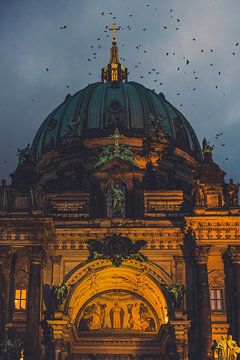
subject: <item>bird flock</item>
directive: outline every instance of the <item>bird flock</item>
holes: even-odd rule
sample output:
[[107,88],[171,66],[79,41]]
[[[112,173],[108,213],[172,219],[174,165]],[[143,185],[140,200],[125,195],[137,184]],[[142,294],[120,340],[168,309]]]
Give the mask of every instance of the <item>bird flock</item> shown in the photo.
[[[165,85],[165,81],[160,67],[161,63],[150,68],[147,71],[143,70],[152,54],[152,49],[148,48],[148,44],[146,35],[152,32],[151,24],[136,24],[137,15],[132,11],[126,14],[124,20],[111,11],[102,9],[97,12],[96,16],[104,23],[102,31],[89,46],[89,50],[86,59],[88,69],[87,74],[89,78],[89,83],[93,82],[92,77],[96,70],[100,73],[97,61],[102,51],[107,55],[110,42],[106,43],[106,39],[111,38],[110,27],[111,23],[127,24],[123,26],[119,26],[119,32],[121,32],[121,38],[129,39],[129,33],[135,33],[140,40],[136,44],[128,43],[132,51],[134,48],[136,53],[135,57],[136,61],[129,69],[131,77],[137,81],[145,80],[152,82],[154,91],[160,91]],[[195,65],[194,60],[189,55],[179,56],[180,51],[177,49],[160,49],[162,57],[165,57],[166,61],[175,60],[170,64],[175,64],[173,71],[183,75],[190,75],[192,87],[188,90],[196,94],[199,89],[199,82],[201,79],[201,74]],[[174,8],[169,8],[166,14],[164,23],[158,25],[159,34],[151,34],[157,37],[171,36],[175,32],[179,33],[184,30],[184,18],[175,13]],[[209,71],[215,71],[217,78],[221,79],[225,75],[214,62],[214,55],[216,51],[215,47],[204,48],[201,41],[201,36],[195,33],[190,40],[193,46],[195,46],[200,56],[205,56],[205,61],[208,61]],[[151,5],[151,3],[144,3],[144,7],[143,11],[152,16],[161,12],[161,9]],[[227,146],[225,141],[221,141],[224,136],[223,130],[215,134],[214,144],[224,149]],[[232,57],[238,55],[239,42],[237,39],[228,45],[231,47],[230,54]],[[60,33],[72,31],[71,24],[59,24],[58,27]],[[118,41],[118,44],[120,56],[127,44]],[[51,73],[52,68],[46,63],[42,70],[47,73]],[[217,81],[213,85],[217,92],[221,86],[221,81]],[[176,90],[177,99],[181,99],[182,91]],[[124,63],[127,59],[122,55],[119,60]],[[67,89],[71,88],[70,82],[63,85]],[[183,109],[184,103],[179,101],[178,106]],[[229,157],[225,157],[223,162],[228,161]],[[31,100],[33,104],[37,100],[33,98]],[[194,101],[191,106],[196,106]],[[2,162],[6,163],[7,159]],[[226,93],[221,96],[226,96]]]

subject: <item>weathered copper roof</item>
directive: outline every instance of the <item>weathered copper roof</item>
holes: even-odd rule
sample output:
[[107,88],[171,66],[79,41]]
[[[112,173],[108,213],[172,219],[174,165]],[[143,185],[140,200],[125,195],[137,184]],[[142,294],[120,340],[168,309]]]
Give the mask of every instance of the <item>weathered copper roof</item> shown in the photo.
[[98,82],[92,84],[81,90],[72,96],[68,95],[63,103],[58,106],[45,120],[40,127],[32,143],[32,150],[35,159],[39,159],[45,150],[57,146],[63,137],[67,134],[72,122],[78,123],[78,132],[79,136],[105,136],[107,130],[118,128],[124,130],[125,129],[130,136],[149,136],[151,132],[152,117],[161,118],[161,125],[164,132],[176,140],[183,149],[189,151],[194,154],[196,158],[201,158],[201,151],[198,140],[191,126],[184,116],[172,105],[166,100],[163,94],[158,94],[138,83],[134,82],[128,82],[110,83]]

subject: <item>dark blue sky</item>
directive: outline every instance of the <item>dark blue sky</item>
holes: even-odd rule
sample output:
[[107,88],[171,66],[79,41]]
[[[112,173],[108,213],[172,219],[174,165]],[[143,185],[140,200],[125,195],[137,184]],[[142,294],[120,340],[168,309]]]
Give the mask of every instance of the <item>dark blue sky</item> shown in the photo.
[[[240,118],[240,104],[239,93],[240,73],[239,69],[240,57],[240,24],[239,20],[240,4],[239,0],[148,0],[40,0],[14,0],[8,1],[0,0],[0,70],[1,74],[0,117],[0,177],[7,177],[16,167],[16,149],[24,147],[31,142],[38,128],[47,115],[63,100],[67,93],[73,94],[88,84],[99,80],[102,66],[108,62],[111,39],[105,27],[115,21],[124,28],[118,33],[118,42],[120,53],[130,73],[129,78],[159,92],[163,92],[168,100],[182,112],[193,126],[200,141],[205,136],[215,145],[214,158],[228,175],[227,179],[232,176],[236,182],[240,180],[239,152]],[[223,131],[223,135],[215,140],[215,134]],[[67,24],[66,30],[59,28]]]

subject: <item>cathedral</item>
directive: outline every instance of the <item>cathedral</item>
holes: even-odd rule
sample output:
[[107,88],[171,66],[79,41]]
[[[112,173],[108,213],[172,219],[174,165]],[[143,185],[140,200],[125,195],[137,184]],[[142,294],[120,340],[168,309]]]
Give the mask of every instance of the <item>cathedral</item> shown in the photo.
[[72,95],[68,94],[63,102],[44,119],[30,146],[18,150],[18,164],[9,186],[3,179],[0,186],[0,359],[49,360],[184,360],[237,359],[240,345],[240,209],[238,203],[239,185],[232,180],[225,182],[225,173],[214,161],[213,146],[204,138],[201,147],[193,128],[181,112],[168,102],[163,93],[158,94],[139,83],[128,80],[128,69],[120,63],[116,38],[116,26],[112,26],[113,35],[109,61],[101,73],[101,81],[91,84]]

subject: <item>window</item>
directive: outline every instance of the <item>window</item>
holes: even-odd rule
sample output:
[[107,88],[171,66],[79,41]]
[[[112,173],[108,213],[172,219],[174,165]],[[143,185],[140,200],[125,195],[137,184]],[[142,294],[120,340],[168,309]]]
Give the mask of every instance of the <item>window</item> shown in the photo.
[[15,309],[18,310],[25,310],[26,308],[26,299],[27,293],[26,289],[16,289],[15,292]]
[[213,288],[211,289],[210,290],[211,308],[212,311],[219,311],[224,310],[223,303],[223,290],[219,288]]

